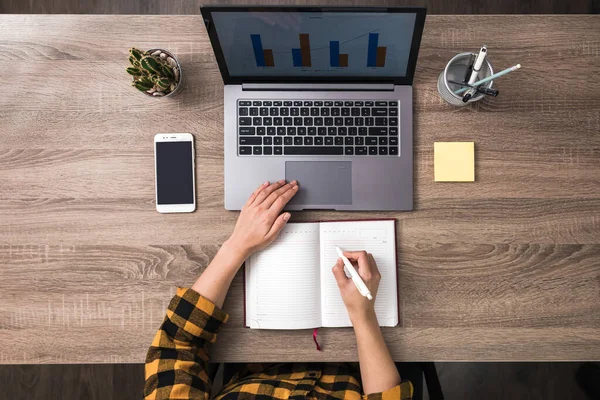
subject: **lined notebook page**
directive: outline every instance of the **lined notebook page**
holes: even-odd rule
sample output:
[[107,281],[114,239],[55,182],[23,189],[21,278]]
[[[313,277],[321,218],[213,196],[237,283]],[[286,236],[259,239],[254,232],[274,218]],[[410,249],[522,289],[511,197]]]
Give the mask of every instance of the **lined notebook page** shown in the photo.
[[339,257],[334,249],[336,245],[344,251],[364,250],[372,253],[381,274],[381,279],[376,298],[375,309],[380,326],[394,326],[398,325],[397,276],[395,250],[395,238],[394,221],[360,221],[356,222],[333,222],[321,223],[320,230],[322,300],[322,326],[331,327],[352,326],[331,269]]
[[246,314],[248,327],[258,329],[305,329],[321,327],[319,248],[319,223],[289,223],[280,234],[277,240],[265,249],[254,254],[246,263]]

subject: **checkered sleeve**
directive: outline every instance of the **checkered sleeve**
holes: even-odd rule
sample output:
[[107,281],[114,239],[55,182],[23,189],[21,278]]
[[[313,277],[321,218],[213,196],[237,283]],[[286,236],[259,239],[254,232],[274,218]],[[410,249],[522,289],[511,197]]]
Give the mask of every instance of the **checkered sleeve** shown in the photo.
[[363,395],[363,400],[397,400],[399,399],[404,400],[408,400],[412,399],[413,393],[413,387],[411,381],[405,381],[400,384],[392,388],[380,393],[374,393],[367,395]]
[[145,399],[208,399],[211,386],[211,381],[205,370],[209,359],[205,344],[215,342],[219,328],[227,321],[228,315],[210,301],[191,289],[179,288],[170,303],[165,319],[155,336],[147,355],[145,365],[145,382],[144,393]]

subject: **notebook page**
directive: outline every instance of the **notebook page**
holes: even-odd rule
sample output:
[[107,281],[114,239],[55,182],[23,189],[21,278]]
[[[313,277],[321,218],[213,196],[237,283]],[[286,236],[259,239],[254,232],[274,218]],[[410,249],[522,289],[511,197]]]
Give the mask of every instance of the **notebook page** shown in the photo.
[[331,222],[321,223],[320,229],[321,263],[321,276],[322,292],[321,297],[323,326],[333,327],[352,326],[331,269],[338,258],[335,248],[336,245],[344,251],[364,250],[372,253],[381,274],[381,279],[376,298],[375,309],[380,326],[395,326],[398,322],[397,283],[397,271],[395,251],[395,238],[394,221],[359,221],[355,222]]
[[246,264],[246,313],[248,326],[255,329],[305,329],[321,327],[319,253],[319,223],[289,223],[270,246],[250,257]]

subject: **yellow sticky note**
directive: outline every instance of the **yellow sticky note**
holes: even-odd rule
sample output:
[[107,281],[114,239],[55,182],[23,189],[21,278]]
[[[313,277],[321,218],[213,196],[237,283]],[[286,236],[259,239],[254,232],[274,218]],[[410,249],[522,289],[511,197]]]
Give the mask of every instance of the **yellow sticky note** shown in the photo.
[[434,145],[434,180],[437,182],[473,182],[475,179],[474,142],[436,142]]

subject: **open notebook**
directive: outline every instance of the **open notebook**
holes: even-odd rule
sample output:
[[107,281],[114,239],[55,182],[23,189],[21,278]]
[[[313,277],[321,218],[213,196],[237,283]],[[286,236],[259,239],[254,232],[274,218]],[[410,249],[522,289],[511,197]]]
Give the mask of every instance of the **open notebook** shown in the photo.
[[331,269],[338,258],[335,249],[336,244],[344,251],[365,250],[373,254],[382,276],[376,297],[375,308],[380,326],[394,326],[398,324],[397,277],[395,242],[395,220],[305,223],[288,223],[277,240],[264,250],[256,253],[247,260],[245,268],[245,304],[246,326],[256,329],[304,329],[320,327],[339,327],[352,326]]

